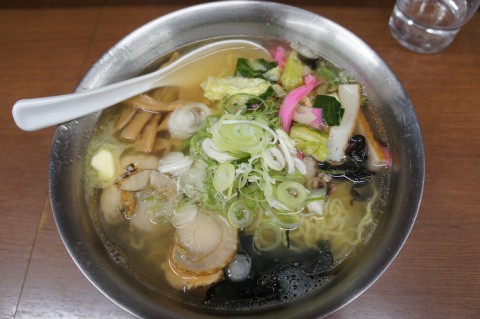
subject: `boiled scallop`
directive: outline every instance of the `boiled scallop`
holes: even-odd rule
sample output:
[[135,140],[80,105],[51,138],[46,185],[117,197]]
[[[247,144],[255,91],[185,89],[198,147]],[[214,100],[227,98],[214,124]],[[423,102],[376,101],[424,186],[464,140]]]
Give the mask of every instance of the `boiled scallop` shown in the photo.
[[200,212],[193,222],[188,223],[186,226],[176,229],[176,235],[177,243],[191,253],[199,255],[206,255],[212,252],[219,245],[222,238],[222,225],[214,220],[212,217]]
[[124,217],[121,212],[120,207],[121,209],[121,191],[115,185],[111,185],[103,189],[102,193],[100,197],[100,210],[105,221],[109,224],[117,224],[122,221]]
[[120,189],[127,191],[138,191],[148,186],[150,179],[151,174],[151,170],[143,170],[141,171],[137,171],[117,181],[117,183]]
[[170,286],[177,290],[191,289],[203,286],[208,286],[223,279],[223,271],[221,270],[215,273],[207,275],[201,275],[186,273],[181,270],[176,268],[170,263],[166,262],[161,265],[162,270],[163,269],[165,277]]
[[169,257],[171,264],[177,269],[189,274],[202,275],[212,275],[222,270],[233,258],[237,249],[237,229],[230,226],[228,222],[219,215],[215,213],[210,214],[203,212],[199,212],[194,220],[189,225],[175,230],[175,243],[170,247]]

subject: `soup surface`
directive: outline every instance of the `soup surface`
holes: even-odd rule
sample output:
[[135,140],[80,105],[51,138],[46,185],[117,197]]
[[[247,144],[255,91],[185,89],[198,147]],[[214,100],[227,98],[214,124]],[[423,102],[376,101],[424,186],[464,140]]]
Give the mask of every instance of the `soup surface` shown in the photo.
[[[205,307],[242,310],[253,306],[266,307],[304,296],[321,288],[333,278],[347,260],[360,253],[374,229],[388,195],[391,157],[373,108],[359,83],[347,73],[321,57],[297,45],[264,41],[270,53],[245,47],[219,52],[188,65],[184,85],[159,88],[132,98],[103,112],[89,146],[86,167],[85,191],[92,218],[109,254],[126,271],[153,290],[176,299]],[[176,52],[160,59],[162,66],[179,57]]]

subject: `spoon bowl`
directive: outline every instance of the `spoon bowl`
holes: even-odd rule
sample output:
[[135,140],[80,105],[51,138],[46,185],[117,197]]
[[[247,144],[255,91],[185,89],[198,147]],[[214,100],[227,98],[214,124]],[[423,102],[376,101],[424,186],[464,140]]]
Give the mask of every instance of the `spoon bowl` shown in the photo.
[[[264,57],[269,55],[268,51],[260,45],[254,42],[246,40],[234,39],[210,43],[200,47],[182,56],[165,67],[151,73],[119,82],[96,89],[75,93],[49,97],[19,100],[13,107],[12,112],[14,120],[18,127],[26,131],[32,131],[59,124],[102,110],[129,98],[152,89],[165,86],[180,86],[185,80],[190,64],[218,58],[218,55],[225,51],[241,53],[250,52],[255,52]],[[194,81],[198,78],[205,78],[197,75],[193,79],[190,75],[190,81]]]

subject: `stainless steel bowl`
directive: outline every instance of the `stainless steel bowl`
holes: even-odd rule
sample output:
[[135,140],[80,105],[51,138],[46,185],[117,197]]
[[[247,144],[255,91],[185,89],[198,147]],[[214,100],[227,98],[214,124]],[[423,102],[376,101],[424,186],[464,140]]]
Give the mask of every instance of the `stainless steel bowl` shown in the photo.
[[[230,1],[210,3],[188,8],[159,18],[131,33],[111,49],[92,67],[77,89],[85,90],[132,77],[153,63],[158,57],[179,47],[204,40],[226,37],[266,37],[300,43],[318,52],[339,66],[351,72],[364,86],[375,106],[384,125],[393,156],[393,171],[390,200],[387,209],[372,237],[362,254],[356,257],[355,262],[344,267],[337,277],[320,292],[303,299],[259,312],[255,308],[248,312],[235,313],[238,317],[273,318],[311,318],[325,316],[344,306],[365,291],[386,269],[393,260],[404,243],[414,223],[422,195],[424,180],[424,155],[421,134],[413,108],[406,93],[396,77],[382,59],[369,47],[353,34],[335,23],[313,13],[282,4],[263,2]],[[160,298],[125,272],[108,253],[98,236],[88,212],[83,189],[84,156],[93,129],[100,114],[97,113],[59,126],[56,131],[52,147],[50,165],[50,193],[55,221],[65,245],[78,267],[93,284],[108,297],[126,310],[140,317],[171,318],[212,318],[220,315],[166,297]]]

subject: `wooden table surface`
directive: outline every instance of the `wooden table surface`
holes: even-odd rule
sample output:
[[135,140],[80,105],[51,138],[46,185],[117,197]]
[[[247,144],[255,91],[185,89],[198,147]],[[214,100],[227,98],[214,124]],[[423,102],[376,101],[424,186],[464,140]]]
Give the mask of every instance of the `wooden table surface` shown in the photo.
[[[91,65],[109,48],[127,34],[148,21],[172,11],[196,3],[192,0],[166,5],[166,1],[116,1],[112,0],[44,1],[1,1],[0,9],[0,163],[2,168],[0,188],[0,318],[133,318],[94,288],[75,266],[65,249],[54,224],[48,198],[48,159],[54,128],[28,133],[16,128],[11,116],[11,107],[17,99],[71,93]],[[424,139],[426,159],[426,175],[424,196],[416,224],[406,244],[392,265],[378,281],[361,296],[332,316],[336,318],[480,318],[480,159],[480,12],[463,28],[452,45],[443,53],[436,55],[418,55],[401,48],[389,34],[387,23],[394,1],[312,1],[289,2],[329,18],[354,32],[378,52],[398,76],[410,96],[416,111]]]

